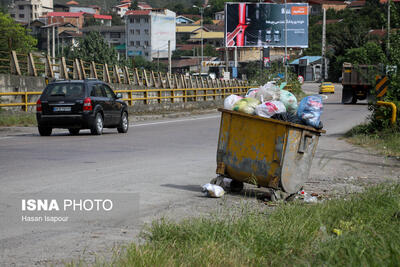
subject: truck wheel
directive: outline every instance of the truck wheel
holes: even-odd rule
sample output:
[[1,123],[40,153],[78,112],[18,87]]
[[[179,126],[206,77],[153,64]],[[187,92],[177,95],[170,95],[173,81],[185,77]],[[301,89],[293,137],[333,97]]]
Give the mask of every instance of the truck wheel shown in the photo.
[[357,98],[355,98],[354,95],[353,91],[351,87],[344,86],[342,92],[342,104],[349,104],[353,103],[354,99],[354,97],[356,102],[357,100]]

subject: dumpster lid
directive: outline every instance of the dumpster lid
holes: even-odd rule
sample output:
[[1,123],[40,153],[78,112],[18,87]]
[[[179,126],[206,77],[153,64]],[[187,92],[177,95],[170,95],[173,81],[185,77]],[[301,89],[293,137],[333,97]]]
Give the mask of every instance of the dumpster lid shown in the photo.
[[265,118],[260,116],[252,115],[240,112],[233,111],[221,108],[219,108],[218,111],[238,115],[245,117],[249,117],[250,118],[259,120],[268,121],[276,123],[293,127],[298,128],[304,129],[310,131],[321,134],[322,133],[326,133],[326,130],[319,130],[314,128],[314,127],[297,124],[285,121],[278,120],[269,118]]

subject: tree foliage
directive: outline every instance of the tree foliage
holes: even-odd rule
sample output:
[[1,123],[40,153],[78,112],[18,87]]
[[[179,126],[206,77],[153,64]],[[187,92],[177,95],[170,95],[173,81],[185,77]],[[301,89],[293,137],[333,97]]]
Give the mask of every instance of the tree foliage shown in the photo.
[[138,10],[139,6],[138,8],[138,1],[136,0],[132,0],[130,6],[129,5],[129,10]]
[[96,32],[91,32],[80,40],[77,47],[72,47],[66,51],[66,58],[79,58],[85,61],[93,61],[97,63],[117,64],[117,53],[114,48],[109,46],[100,33]]
[[14,21],[9,15],[0,12],[0,50],[6,51],[15,50],[19,52],[29,52],[35,49],[36,43],[37,45],[37,40],[28,33],[30,32],[19,24]]

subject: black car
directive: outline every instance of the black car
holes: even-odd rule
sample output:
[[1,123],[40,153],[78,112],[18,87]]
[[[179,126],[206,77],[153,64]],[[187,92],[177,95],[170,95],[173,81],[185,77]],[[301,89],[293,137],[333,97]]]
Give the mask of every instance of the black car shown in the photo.
[[119,92],[116,96],[108,84],[96,79],[89,79],[85,80],[70,80],[56,81],[49,84],[45,89],[37,102],[37,115],[38,129],[41,136],[50,136],[53,128],[65,128],[69,129],[70,134],[75,135],[79,133],[80,129],[90,129],[92,134],[101,135],[104,128],[117,128],[119,133],[127,133],[129,125],[127,104],[119,98],[123,97]]

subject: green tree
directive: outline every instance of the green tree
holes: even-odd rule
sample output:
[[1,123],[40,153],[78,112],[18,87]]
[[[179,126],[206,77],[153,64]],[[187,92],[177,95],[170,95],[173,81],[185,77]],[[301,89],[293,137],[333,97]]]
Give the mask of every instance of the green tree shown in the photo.
[[96,20],[96,19],[92,17],[88,19],[85,19],[84,23],[84,27],[93,26],[101,25],[100,21]]
[[72,47],[68,50],[66,50],[66,58],[79,58],[85,61],[93,61],[99,63],[116,64],[118,60],[117,59],[117,52],[114,48],[109,46],[100,33],[96,32],[91,32],[80,40],[77,47]]
[[132,0],[131,3],[130,7],[129,5],[129,10],[137,10],[139,9],[138,5],[138,1],[136,0]]
[[208,44],[204,46],[204,50],[203,51],[204,56],[216,57],[218,56],[218,52],[216,51],[215,47],[214,47],[211,45]]
[[124,23],[120,16],[120,14],[119,16],[116,12],[112,12],[111,14],[112,18],[111,24],[113,25],[111,26],[124,25]]
[[19,24],[14,21],[9,15],[0,12],[0,50],[5,51],[15,50],[19,52],[29,52],[35,49],[37,43],[37,39],[29,35],[29,31],[27,30]]

